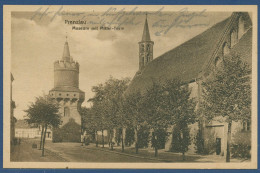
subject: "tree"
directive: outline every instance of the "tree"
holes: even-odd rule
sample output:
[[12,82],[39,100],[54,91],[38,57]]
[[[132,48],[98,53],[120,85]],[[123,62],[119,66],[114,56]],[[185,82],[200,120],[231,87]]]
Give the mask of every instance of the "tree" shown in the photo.
[[100,117],[100,124],[102,127],[101,131],[103,132],[104,129],[107,129],[109,132],[109,143],[112,150],[113,150],[113,130],[118,127],[124,128],[124,115],[119,111],[121,110],[122,98],[123,94],[127,87],[130,80],[128,78],[122,79],[116,79],[112,77],[111,77],[103,84],[99,84],[98,86],[94,86],[92,89],[93,92],[95,92],[95,96],[89,100],[93,103],[93,108],[95,115]]
[[[40,145],[39,149],[41,150],[42,149],[42,145],[44,130],[44,126],[42,124],[42,120],[44,115],[40,111],[36,106],[35,103],[31,103],[31,104],[27,110],[24,111],[27,113],[26,117],[25,121],[26,120],[28,124],[34,124],[41,128],[41,134]],[[42,97],[38,97],[37,99],[36,97],[36,102],[39,102],[41,98],[42,99],[45,99]]]
[[178,143],[176,144],[173,143],[172,148],[182,153],[183,159],[184,161],[185,159],[185,153],[188,149],[189,144],[190,145],[191,141],[189,132],[190,130],[188,126],[193,123],[194,123],[196,119],[196,115],[195,110],[196,103],[194,99],[190,97],[191,90],[188,86],[187,84],[183,84],[180,80],[176,79],[172,80],[167,81],[164,89],[167,94],[165,95],[167,96],[166,100],[168,107],[167,105],[166,110],[171,116],[171,122],[170,124],[175,126],[173,138],[175,137],[174,141]]
[[48,126],[54,128],[59,126],[61,122],[61,118],[59,112],[59,106],[50,99],[51,98],[45,95],[46,96],[37,97],[35,103],[31,103],[28,108],[28,109],[24,111],[27,113],[27,122],[30,124],[34,123],[35,124],[40,125],[42,128],[41,140],[42,150],[42,156],[44,156],[44,151],[45,139]]
[[[105,96],[104,100],[106,111],[106,115],[107,115],[106,119],[109,128],[110,134],[112,134],[114,129],[120,127],[118,128],[124,129],[125,120],[125,116],[124,115],[121,111],[122,105],[123,94],[127,88],[130,81],[130,79],[126,78],[121,80],[110,77],[110,79],[106,81],[105,86],[104,84]],[[110,144],[112,151],[113,149],[113,143],[112,139],[113,135],[110,135]],[[124,144],[122,139],[122,152],[124,149]],[[122,135],[123,137],[123,132]]]
[[215,72],[203,82],[203,95],[202,93],[203,101],[201,107],[203,114],[209,119],[220,116],[224,117],[228,125],[226,162],[230,162],[230,151],[231,133],[232,121],[251,121],[251,86],[250,82],[251,78],[251,70],[246,62],[242,61],[239,56],[231,55],[224,58],[222,66],[216,68]]
[[101,131],[102,135],[101,140],[103,149],[104,147],[104,130],[106,129],[107,125],[105,118],[105,114],[103,108],[103,106],[101,102],[95,102],[91,108],[91,111],[93,115],[93,119],[92,117],[91,122],[95,131],[96,136],[95,141],[96,139],[96,146],[98,146],[98,131]]
[[126,129],[129,123],[128,117],[126,116],[125,111],[125,105],[124,105],[125,103],[123,97],[124,96],[120,97],[119,102],[119,109],[116,115],[118,124],[120,128],[118,131],[119,131],[118,138],[120,138],[121,135],[121,139],[117,139],[119,140],[117,141],[121,141],[122,152],[124,152],[125,144],[125,136],[124,136],[126,133]]
[[[95,136],[96,134],[96,130],[98,125],[98,121],[99,121],[95,116],[93,112],[93,109],[85,107],[82,107],[80,111],[80,112],[82,119],[82,124],[83,134],[85,131],[88,135],[92,135],[92,139],[94,134]],[[98,145],[98,142],[95,138],[96,145]]]
[[122,110],[123,110],[123,114],[125,115],[128,128],[133,127],[134,131],[135,139],[135,145],[136,153],[138,153],[139,143],[139,131],[141,127],[146,125],[147,124],[145,114],[142,112],[144,111],[143,106],[143,97],[140,92],[136,92],[125,96]]
[[175,126],[175,131],[173,132],[177,138],[179,142],[177,147],[179,152],[182,152],[184,161],[185,157],[185,153],[188,149],[190,142],[189,130],[188,125],[194,122],[196,117],[195,110],[195,103],[194,99],[190,97],[191,90],[189,88],[187,84],[183,84],[179,79],[175,79],[171,80],[167,80],[166,82],[154,83],[152,87],[146,92],[144,99],[145,107],[147,115],[147,120],[150,127],[153,131],[153,146],[155,149],[155,156],[157,156],[159,147],[166,142],[168,134],[167,131],[170,126]]
[[131,146],[135,141],[134,137],[135,138],[134,130],[132,126],[127,126],[125,132],[125,145],[127,146]]
[[103,103],[102,105],[105,96],[104,89],[104,88],[103,84],[98,84],[97,86],[93,86],[91,91],[95,93],[94,97],[89,99],[88,102],[92,102],[91,112],[93,117],[91,120],[92,125],[93,123],[93,128],[95,129],[95,133],[96,139],[95,137],[96,143],[96,148],[98,145],[98,136],[97,132],[100,130],[102,133],[102,146],[104,149],[104,131],[106,127],[105,116],[103,107]]
[[[169,124],[170,126],[171,120],[171,116],[172,115],[167,112],[167,107],[171,105],[167,105],[167,94],[164,89],[164,86],[158,83],[153,83],[153,85],[147,91],[144,96],[143,105],[145,106],[143,106],[145,113],[145,118],[150,128],[153,132],[152,139],[152,146],[154,147],[155,151],[155,157],[157,157],[158,153],[159,142],[158,140],[159,136],[163,130],[166,134]],[[166,141],[162,141],[160,142],[164,142]]]

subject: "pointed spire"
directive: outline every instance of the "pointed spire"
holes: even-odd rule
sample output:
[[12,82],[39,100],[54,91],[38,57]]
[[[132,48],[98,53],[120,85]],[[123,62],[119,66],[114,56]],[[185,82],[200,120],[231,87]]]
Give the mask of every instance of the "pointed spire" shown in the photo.
[[69,46],[67,40],[67,34],[66,36],[66,41],[64,46],[63,57],[62,55],[62,60],[66,61],[70,61],[70,55]]
[[146,14],[146,18],[143,32],[142,41],[151,41],[150,37],[148,24],[147,17],[147,12]]

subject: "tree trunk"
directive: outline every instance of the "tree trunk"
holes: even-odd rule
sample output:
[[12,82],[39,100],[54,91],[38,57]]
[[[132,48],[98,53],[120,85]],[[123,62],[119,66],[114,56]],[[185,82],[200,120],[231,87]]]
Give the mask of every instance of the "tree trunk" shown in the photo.
[[42,148],[43,135],[44,131],[44,126],[42,126],[41,137],[40,146],[39,150],[43,149]]
[[157,142],[158,144],[157,140],[157,136],[155,136],[154,143],[155,153],[155,157],[159,156],[158,155],[158,146]]
[[98,135],[97,131],[95,131],[96,137],[95,136],[96,147],[98,147]]
[[124,152],[124,129],[122,128],[121,138],[122,142],[121,140],[122,144],[122,152]]
[[227,142],[227,149],[226,158],[226,162],[230,162],[230,149],[231,137],[231,133],[232,121],[229,121],[228,123],[228,127]]
[[185,156],[185,152],[183,150],[182,155],[182,160],[185,161],[186,160]]
[[186,126],[184,127],[179,126],[179,132],[180,130],[179,137],[181,146],[182,158],[183,162],[185,159],[185,145],[186,145],[184,141],[185,135],[184,137],[184,132],[183,132]]
[[101,130],[102,132],[102,148],[104,148],[104,136],[103,129]]
[[115,134],[112,135],[113,132],[114,134],[113,130],[110,129],[110,146],[112,151],[113,149],[113,143],[112,139],[114,135]]
[[47,125],[45,125],[45,129],[43,138],[42,147],[42,156],[44,156],[44,148],[46,135],[47,129]]
[[135,129],[135,149],[137,155],[138,153],[138,131],[136,127]]

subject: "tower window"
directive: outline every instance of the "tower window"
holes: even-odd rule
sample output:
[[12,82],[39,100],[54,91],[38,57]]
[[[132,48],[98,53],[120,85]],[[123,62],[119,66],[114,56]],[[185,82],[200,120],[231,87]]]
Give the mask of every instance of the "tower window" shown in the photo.
[[70,111],[69,107],[65,107],[64,110],[64,117],[69,117],[70,115]]
[[141,50],[143,53],[144,49],[144,44],[141,44]]
[[147,51],[151,50],[150,49],[150,45],[148,43],[147,47]]
[[59,96],[61,96],[61,93],[59,93]]
[[69,96],[69,94],[66,95]]

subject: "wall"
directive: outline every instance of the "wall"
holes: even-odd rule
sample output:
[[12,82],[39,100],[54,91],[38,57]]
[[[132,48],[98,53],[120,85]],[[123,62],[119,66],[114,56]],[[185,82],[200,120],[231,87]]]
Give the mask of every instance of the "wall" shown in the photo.
[[54,87],[65,86],[69,86],[78,88],[79,84],[79,65],[78,63],[73,61],[69,62],[60,61],[56,61],[54,64]]
[[[78,124],[81,125],[81,116],[78,111],[78,107],[79,108],[81,104],[77,101],[73,101],[69,100],[68,101],[62,100],[59,103],[60,107],[59,111],[61,115],[62,119],[63,122],[61,126],[63,126],[67,123],[68,123],[71,118],[75,120],[74,121]],[[70,115],[68,116],[64,116],[64,108],[67,107],[68,107],[70,112]]]

